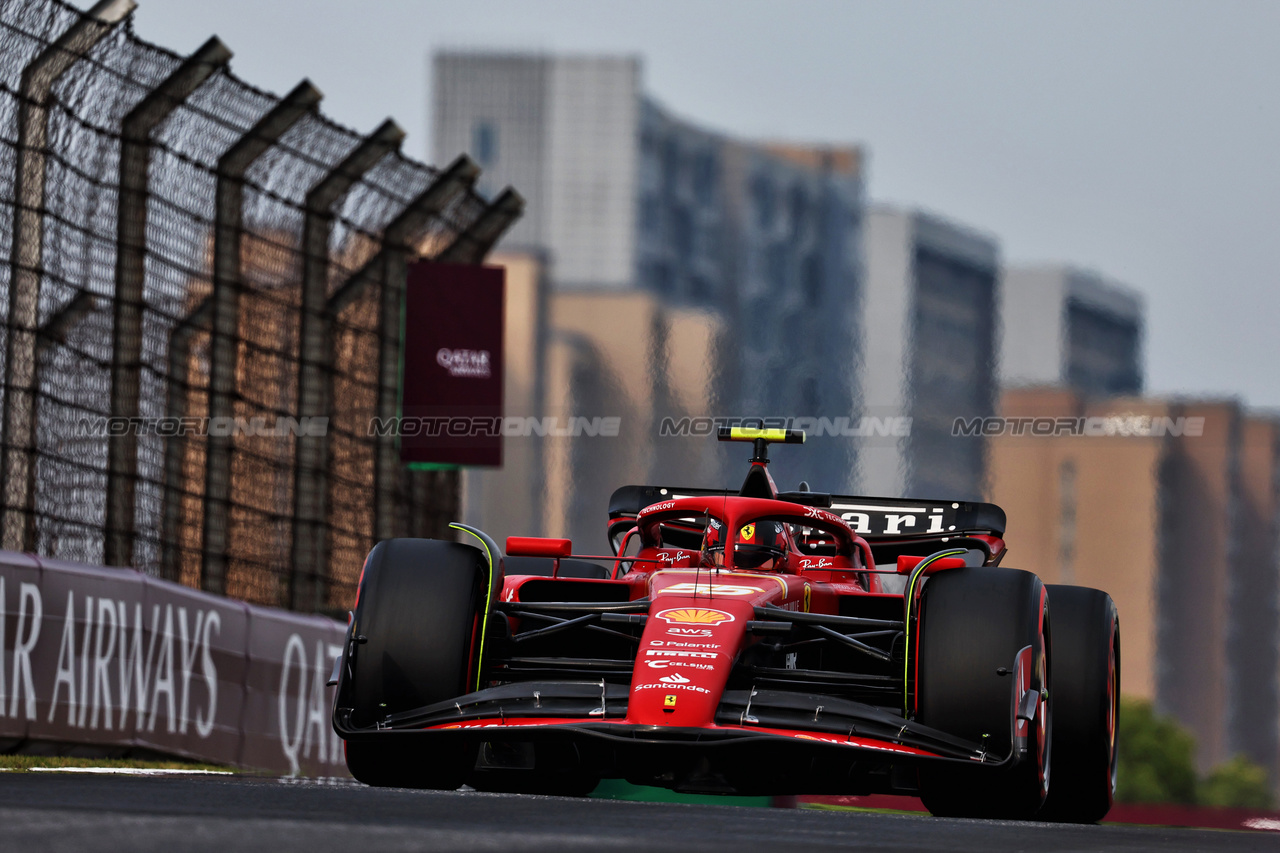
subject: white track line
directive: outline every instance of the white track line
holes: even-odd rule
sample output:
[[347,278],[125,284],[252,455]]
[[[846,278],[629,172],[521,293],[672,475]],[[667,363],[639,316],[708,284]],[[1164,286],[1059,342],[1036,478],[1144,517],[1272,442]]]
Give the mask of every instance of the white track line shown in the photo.
[[178,769],[115,768],[111,767],[34,767],[28,769],[33,772],[53,772],[126,775],[234,775],[232,771],[222,771],[195,769],[190,770]]

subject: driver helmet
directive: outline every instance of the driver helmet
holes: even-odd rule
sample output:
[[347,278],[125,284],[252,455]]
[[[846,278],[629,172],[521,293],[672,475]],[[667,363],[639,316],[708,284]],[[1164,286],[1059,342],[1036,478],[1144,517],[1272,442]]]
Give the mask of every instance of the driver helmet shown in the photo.
[[751,569],[773,569],[780,568],[786,553],[786,540],[782,524],[776,521],[762,520],[744,524],[735,531],[733,561],[735,567]]

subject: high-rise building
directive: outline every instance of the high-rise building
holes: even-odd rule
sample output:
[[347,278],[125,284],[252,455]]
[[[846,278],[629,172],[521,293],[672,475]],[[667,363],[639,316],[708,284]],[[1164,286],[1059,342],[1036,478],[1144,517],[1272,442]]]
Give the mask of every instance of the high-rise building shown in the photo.
[[[645,290],[574,289],[556,292],[546,287],[537,256],[499,252],[491,260],[506,269],[504,394],[509,418],[537,424],[536,430],[504,430],[502,468],[470,469],[463,473],[463,511],[466,522],[481,526],[500,541],[511,535],[543,535],[572,538],[579,553],[604,553],[607,498],[615,487],[630,482],[681,484],[718,483],[720,456],[707,436],[688,435],[654,439],[662,418],[682,419],[700,411],[711,391],[714,354],[723,332],[723,319],[706,309],[668,304]],[[591,435],[592,427],[575,431],[570,418],[616,418],[614,428]]]
[[996,344],[999,249],[994,238],[924,212],[876,207],[866,215],[864,233],[866,272],[861,317],[861,387],[865,410],[874,418],[910,417],[909,435],[872,438],[859,453],[861,494],[978,500],[985,494],[985,444],[952,435],[955,421],[991,416],[995,407],[994,359]]
[[524,214],[502,241],[505,248],[535,248],[547,257],[552,288],[629,288],[635,285],[637,195],[640,149],[640,61],[632,57],[597,57],[439,51],[433,58],[432,134],[434,151],[466,151],[483,167],[482,189],[517,185],[527,201]]
[[[1195,734],[1202,772],[1239,752],[1276,775],[1280,758],[1280,682],[1276,640],[1280,625],[1280,581],[1277,485],[1280,481],[1280,421],[1248,413],[1235,401],[1186,401],[1136,397],[1098,397],[1060,386],[1005,390],[1000,414],[1020,422],[987,439],[991,461],[991,497],[1008,515],[1009,566],[1033,571],[1048,583],[1080,584],[1104,589],[1115,599],[1122,624],[1122,692],[1154,700],[1159,710],[1172,714]],[[1072,435],[1061,419],[1085,419]]]
[[[706,353],[706,395],[688,415],[737,417],[858,416],[858,335],[863,197],[860,151],[856,148],[765,144],[735,140],[676,117],[642,91],[640,62],[635,58],[564,56],[446,51],[436,54],[433,65],[433,143],[436,150],[466,150],[480,163],[489,182],[519,186],[528,200],[524,216],[501,243],[506,250],[532,250],[545,260],[547,286],[556,299],[573,292],[604,305],[604,294],[635,291],[661,301],[664,309],[710,313],[717,331]],[[854,443],[845,437],[817,437],[802,451],[780,447],[775,472],[785,482],[808,479],[814,487],[842,491],[853,485]],[[651,337],[644,311],[573,330],[601,351],[618,349],[600,335]],[[650,375],[659,369],[681,371],[680,353],[705,349],[679,340],[686,327],[700,335],[704,325],[675,323],[662,331],[665,348],[677,361],[652,361],[627,367]],[[644,453],[659,457],[671,451],[657,431],[662,422],[645,419]],[[719,485],[740,470],[723,450],[706,450],[726,465],[707,482],[680,482],[672,485]],[[576,404],[592,397],[569,386],[564,394]],[[603,510],[608,493],[582,495]],[[616,311],[631,311],[631,302],[614,300]],[[607,479],[610,471],[595,468],[590,479]]]
[[1131,289],[1090,272],[1059,266],[1011,267],[1004,270],[1001,291],[1002,330],[999,374],[1002,387],[1061,385],[1092,395],[1139,394],[1143,388],[1143,366],[1144,306],[1142,297]]

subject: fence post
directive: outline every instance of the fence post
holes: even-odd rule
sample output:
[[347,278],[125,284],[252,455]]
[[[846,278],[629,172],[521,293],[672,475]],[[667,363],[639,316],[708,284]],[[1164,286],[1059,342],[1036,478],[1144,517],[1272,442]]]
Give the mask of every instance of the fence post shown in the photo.
[[[186,435],[180,430],[178,435],[166,437],[164,461],[164,490],[161,544],[160,578],[176,582],[180,580],[180,527],[183,510],[183,473]],[[185,417],[190,390],[190,341],[195,334],[208,326],[212,311],[212,296],[206,296],[170,333],[167,355],[167,368],[166,417],[175,420]]]
[[[325,312],[329,269],[328,245],[333,223],[332,206],[350,190],[354,183],[403,142],[404,132],[393,120],[387,120],[363,141],[354,151],[309,190],[307,195],[304,225],[298,384],[298,414],[300,423],[330,414],[325,376],[332,317]],[[324,438],[303,429],[296,438],[294,501],[291,556],[290,609],[311,612],[322,607],[327,593],[326,492],[322,469]]]
[[219,158],[217,173],[209,382],[209,428],[207,442],[203,524],[201,585],[207,591],[224,594],[230,539],[227,527],[231,486],[231,437],[228,427],[233,419],[238,347],[242,212],[245,174],[251,164],[319,103],[322,94],[308,81],[304,79]]
[[42,269],[43,214],[47,160],[49,97],[56,81],[136,7],[134,0],[101,0],[23,69],[20,86],[8,325],[5,368],[7,374],[0,448],[0,487],[3,491],[0,514],[0,548],[16,551],[35,551],[34,503],[35,479],[34,451],[37,388],[37,328]]
[[[408,235],[420,233],[432,215],[439,213],[474,184],[480,172],[479,167],[465,154],[456,158],[423,193],[415,199],[384,229],[383,248],[347,279],[326,301],[326,316],[333,318],[358,298],[368,284],[383,277],[384,257],[392,248],[408,239]],[[328,474],[331,461],[329,432],[325,434],[321,448],[316,488],[328,494]],[[327,344],[325,369],[323,373],[325,399],[332,399],[336,340],[331,337]],[[381,538],[379,525],[375,522],[374,538]],[[375,495],[375,517],[379,514],[380,503]],[[393,450],[395,438],[390,438]],[[375,491],[379,484],[375,478]],[[391,500],[395,497],[393,488]]]
[[[151,149],[151,135],[155,128],[206,80],[231,59],[232,53],[216,36],[207,41],[130,111],[122,123],[117,226],[111,403],[111,418],[136,418],[139,414],[143,304],[145,275],[148,177]],[[109,433],[107,485],[105,563],[112,566],[130,566],[133,562],[135,496],[138,436],[130,433]]]
[[434,259],[439,262],[452,263],[479,264],[506,230],[522,215],[525,201],[522,196],[511,187],[507,187],[462,233],[458,234],[448,247]]

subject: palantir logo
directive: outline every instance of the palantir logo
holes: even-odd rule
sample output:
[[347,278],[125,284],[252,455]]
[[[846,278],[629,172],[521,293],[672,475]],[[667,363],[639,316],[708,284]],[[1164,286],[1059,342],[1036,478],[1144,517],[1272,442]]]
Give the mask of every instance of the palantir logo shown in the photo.
[[490,378],[492,374],[491,367],[491,358],[489,350],[476,350],[440,348],[437,352],[436,357],[437,363],[448,371],[451,377],[460,378]]

